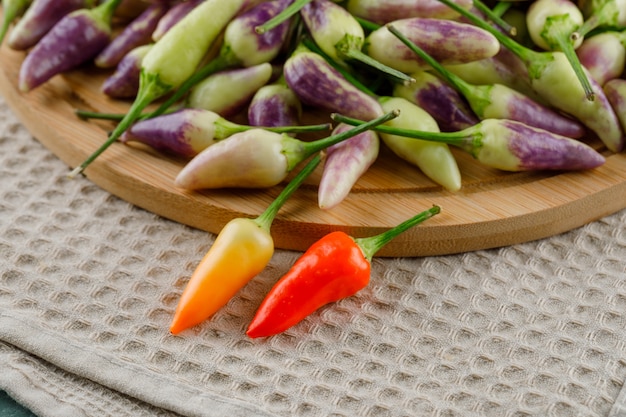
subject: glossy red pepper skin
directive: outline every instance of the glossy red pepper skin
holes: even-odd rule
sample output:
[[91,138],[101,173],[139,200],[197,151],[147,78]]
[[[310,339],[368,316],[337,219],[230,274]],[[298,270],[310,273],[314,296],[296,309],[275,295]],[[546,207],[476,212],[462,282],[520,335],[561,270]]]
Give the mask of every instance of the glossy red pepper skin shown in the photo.
[[247,331],[247,335],[252,338],[269,336],[280,333],[296,324],[319,308],[324,305],[355,294],[369,284],[371,264],[353,238],[343,232],[337,231],[325,236],[312,245],[296,262],[292,267],[272,288],[260,306]]

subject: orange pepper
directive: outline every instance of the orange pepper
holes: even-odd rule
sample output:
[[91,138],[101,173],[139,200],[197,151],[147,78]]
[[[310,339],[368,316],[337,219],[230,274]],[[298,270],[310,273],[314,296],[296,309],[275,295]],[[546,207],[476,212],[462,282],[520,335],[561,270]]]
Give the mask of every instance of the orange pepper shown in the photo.
[[174,335],[209,318],[229,301],[237,292],[266,267],[274,252],[274,245],[270,230],[271,224],[279,209],[310,173],[314,171],[321,160],[319,153],[305,166],[261,215],[254,219],[236,218],[226,224],[192,275],[179,301],[170,329]]

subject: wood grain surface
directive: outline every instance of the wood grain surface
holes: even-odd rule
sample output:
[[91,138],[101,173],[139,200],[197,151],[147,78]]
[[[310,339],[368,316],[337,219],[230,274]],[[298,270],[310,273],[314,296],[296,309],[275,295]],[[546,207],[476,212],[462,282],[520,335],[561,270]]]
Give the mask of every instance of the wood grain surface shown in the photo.
[[[321,166],[282,208],[272,226],[276,248],[302,251],[329,231],[342,230],[356,237],[377,234],[436,204],[442,207],[441,214],[399,236],[376,255],[388,257],[397,256],[414,257],[450,254],[504,246],[547,237],[573,229],[626,207],[626,157],[622,154],[611,154],[594,138],[587,141],[606,156],[607,162],[598,169],[583,172],[507,173],[483,167],[466,154],[455,150],[463,180],[462,190],[455,193],[446,191],[428,179],[415,167],[401,160],[383,146],[377,161],[358,182],[345,202],[329,211],[317,207],[317,187]],[[221,190],[187,192],[174,186],[173,180],[185,163],[140,146],[115,143],[84,171],[84,175],[103,189],[135,205],[174,221],[217,234],[226,222],[236,217],[254,217],[261,213],[281,190],[284,184],[264,190]],[[106,112],[124,112],[130,103],[108,99],[100,91],[101,83],[109,72],[88,66],[54,78],[39,88],[24,94],[17,89],[18,72],[25,54],[3,46],[0,50],[0,92],[32,135],[68,165],[68,172],[58,172],[59,177],[67,181],[66,174],[99,147],[113,126],[110,122],[80,120],[74,113],[76,108]]]

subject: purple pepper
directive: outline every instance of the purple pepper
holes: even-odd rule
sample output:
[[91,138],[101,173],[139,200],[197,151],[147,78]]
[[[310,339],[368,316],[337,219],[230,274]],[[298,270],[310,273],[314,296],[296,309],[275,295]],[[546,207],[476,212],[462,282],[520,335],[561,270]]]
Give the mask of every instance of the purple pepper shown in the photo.
[[153,44],[148,44],[133,49],[119,62],[114,73],[105,79],[101,89],[103,93],[112,98],[131,98],[137,95],[139,88],[141,63],[143,58],[148,52],[152,48]]
[[626,132],[626,80],[621,78],[615,78],[606,82],[603,89],[623,128]]
[[27,55],[21,66],[19,76],[19,87],[21,91],[26,92],[44,83],[52,77],[76,67],[95,57],[110,41],[112,13],[122,0],[110,0],[95,8],[77,10],[65,16],[47,33]]
[[[327,210],[339,205],[347,196],[356,182],[368,169],[374,163],[378,156],[380,144],[380,140],[376,132],[369,130],[337,144],[327,148],[323,171],[318,190],[318,204],[320,208]],[[344,132],[352,128],[350,125],[340,124],[335,129],[333,134]]]
[[[494,36],[485,30],[470,24],[448,20],[420,18],[410,18],[393,21],[393,25],[408,38],[423,49],[441,64],[456,64],[484,59],[494,56],[500,49],[500,44]],[[385,28],[381,27],[368,35],[364,49],[366,53],[376,60],[405,73],[410,73],[423,69],[428,66],[406,46]]]
[[292,89],[288,87],[282,76],[279,81],[262,87],[255,93],[248,107],[247,115],[249,124],[255,126],[288,126],[299,125],[302,113],[302,106],[300,100]]
[[453,87],[466,98],[470,106],[479,119],[497,118],[514,120],[555,133],[572,138],[580,138],[585,132],[584,127],[577,121],[561,114],[502,84],[482,85],[474,85],[466,82],[454,74],[448,71],[426,52],[404,36],[392,23],[386,27],[396,36],[412,51],[437,72]]
[[576,51],[576,53],[581,63],[589,72],[599,85],[603,86],[606,82],[614,78],[619,78],[624,71],[626,59],[626,32],[611,31],[607,31],[585,39],[581,45]]
[[361,91],[346,79],[340,72],[335,69],[321,56],[300,45],[285,63],[283,68],[284,76],[288,86],[293,90],[304,104],[361,119],[368,120],[381,115],[383,111],[377,99]]
[[33,46],[57,23],[65,16],[74,11],[84,8],[90,8],[94,1],[92,0],[34,0],[31,5],[19,21],[12,30],[7,42],[8,46],[15,50],[26,50]]
[[[346,5],[347,10],[355,16],[381,25],[400,19],[417,17],[453,20],[460,15],[436,0],[349,0]],[[455,0],[458,5],[469,9],[472,5],[472,0]]]
[[[513,172],[547,170],[582,170],[595,168],[605,163],[605,158],[593,148],[578,140],[559,135],[512,120],[498,119],[485,119],[476,125],[458,132],[437,133],[377,126],[373,130],[412,138],[444,143],[463,149],[484,165],[501,170]],[[335,114],[333,120],[357,126],[361,121]]]
[[453,88],[438,77],[425,71],[420,71],[422,72],[410,74],[417,81],[409,85],[396,85],[393,94],[396,96],[402,97],[416,104],[432,116],[437,122],[441,130],[449,132],[461,130],[474,125],[480,121],[468,105],[464,98]]
[[222,130],[217,124],[222,118],[218,113],[199,109],[183,109],[178,111],[153,118],[137,122],[124,132],[120,138],[121,143],[136,142],[141,142],[161,152],[175,155],[185,158],[191,158],[206,148],[227,136],[221,134]]
[[[201,109],[184,108],[174,112],[137,122],[122,134],[120,141],[124,143],[133,142],[143,143],[161,152],[185,158],[193,157],[208,147],[234,134],[257,128],[254,126],[237,124],[226,119],[214,112]],[[263,127],[264,130],[279,133],[292,133],[328,130],[330,124],[322,124],[318,125],[300,126],[295,125],[278,127]]]
[[188,0],[186,1],[182,1],[170,7],[168,11],[160,18],[151,36],[154,42],[158,41],[169,29],[177,23],[193,9],[205,0]]
[[124,28],[121,33],[114,38],[96,57],[94,61],[95,65],[102,68],[110,68],[116,66],[128,52],[139,46],[151,43],[152,39],[152,34],[159,20],[169,8],[167,1],[161,0],[153,3],[127,25]]

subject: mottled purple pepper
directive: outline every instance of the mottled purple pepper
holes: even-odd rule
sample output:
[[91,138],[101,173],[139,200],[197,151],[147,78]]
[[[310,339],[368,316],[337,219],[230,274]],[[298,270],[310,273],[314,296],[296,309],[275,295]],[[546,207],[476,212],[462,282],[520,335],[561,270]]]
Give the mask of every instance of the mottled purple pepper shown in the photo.
[[[419,18],[400,19],[392,23],[396,28],[408,38],[423,49],[441,64],[455,64],[474,61],[494,56],[500,50],[500,45],[497,39],[486,31],[473,25],[450,20]],[[418,57],[405,45],[385,28],[381,27],[368,35],[364,49],[366,53],[376,60],[406,73],[410,73],[429,67],[426,63]]]
[[288,85],[298,96],[304,104],[361,119],[369,120],[384,113],[377,99],[360,90],[351,83],[338,71],[329,64],[324,58],[301,45],[296,50],[285,63],[283,69],[285,79]]
[[[424,18],[446,19],[451,20],[458,18],[459,14],[436,0],[349,0],[346,5],[347,10],[353,15],[381,25],[400,19],[417,17]],[[472,5],[472,0],[455,0],[458,5],[469,9]]]
[[12,30],[7,41],[8,46],[16,50],[25,50],[30,48],[36,44],[48,31],[66,15],[74,11],[84,8],[90,8],[94,2],[93,0],[34,0],[25,13]]
[[414,103],[424,110],[434,118],[442,131],[451,132],[461,130],[474,125],[480,121],[468,105],[464,98],[455,89],[438,77],[425,71],[410,74],[416,81],[409,85],[396,85],[393,94],[396,96],[402,97]]
[[19,87],[21,91],[26,92],[44,83],[54,76],[74,68],[94,58],[110,41],[112,15],[121,0],[110,0],[93,9],[83,9],[72,12],[61,19],[36,45],[27,55],[21,66],[19,76]]
[[299,124],[302,116],[302,105],[299,99],[293,90],[286,83],[282,77],[279,81],[264,86],[257,90],[250,103],[247,114],[249,124],[255,126],[291,126]]
[[[145,119],[134,124],[121,135],[120,141],[124,143],[133,142],[143,143],[161,152],[185,158],[190,158],[219,141],[238,133],[258,128],[256,126],[244,125],[232,122],[213,112],[201,109],[184,108],[177,111],[156,117]],[[303,126],[295,125],[276,127],[263,127],[264,130],[280,133],[294,133],[327,130],[331,129],[329,124]]]
[[95,65],[102,68],[110,68],[116,66],[128,52],[139,46],[145,45],[152,42],[152,34],[159,20],[169,8],[167,1],[162,0],[160,1],[155,1],[138,16],[125,26],[123,30],[97,55],[94,61]]
[[191,158],[209,146],[228,136],[223,134],[217,123],[223,119],[219,114],[205,110],[197,109],[183,109],[178,111],[153,118],[137,122],[124,132],[120,138],[121,143],[138,142],[146,144],[158,151],[179,156],[185,158]]
[[136,48],[130,51],[118,64],[115,71],[108,77],[104,81],[101,89],[103,93],[112,98],[131,98],[137,95],[139,88],[141,64],[143,58],[148,52],[152,48],[153,44],[148,44]]
[[617,116],[618,117],[623,128],[626,132],[626,80],[621,78],[616,78],[606,82],[603,88],[606,95]]
[[599,85],[603,86],[609,80],[620,77],[624,71],[626,62],[626,32],[611,31],[607,31],[585,39],[581,45],[576,51],[576,53],[580,61]]
[[[458,132],[446,132],[438,133],[378,126],[373,129],[381,132],[423,140],[445,143],[463,149],[484,165],[506,171],[573,170],[582,170],[595,168],[604,164],[605,158],[593,148],[578,140],[565,137],[512,120],[498,119],[485,119],[476,125]],[[357,126],[363,122],[335,114],[333,120]]]
[[[356,182],[369,168],[377,159],[380,146],[380,140],[377,133],[370,130],[327,148],[323,171],[318,190],[318,204],[320,208],[327,210],[331,209],[341,203],[348,195]],[[344,132],[352,128],[350,125],[340,124],[335,129],[333,134]]]

